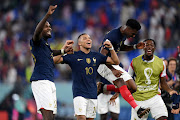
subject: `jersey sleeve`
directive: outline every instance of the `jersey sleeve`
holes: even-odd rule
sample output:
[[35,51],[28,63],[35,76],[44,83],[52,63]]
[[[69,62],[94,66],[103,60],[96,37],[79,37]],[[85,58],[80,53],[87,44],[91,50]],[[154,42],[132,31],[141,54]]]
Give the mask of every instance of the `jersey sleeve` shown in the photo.
[[128,74],[132,76],[134,75],[134,74],[133,61],[134,60],[132,60],[128,70]]
[[73,58],[72,54],[66,54],[62,56],[63,58],[63,63],[70,64],[73,59],[71,58]]
[[163,70],[160,75],[160,77],[165,77],[166,75],[166,66],[164,60],[163,62]]
[[98,53],[99,58],[100,60],[100,64],[105,64],[108,56],[105,56],[100,53]]

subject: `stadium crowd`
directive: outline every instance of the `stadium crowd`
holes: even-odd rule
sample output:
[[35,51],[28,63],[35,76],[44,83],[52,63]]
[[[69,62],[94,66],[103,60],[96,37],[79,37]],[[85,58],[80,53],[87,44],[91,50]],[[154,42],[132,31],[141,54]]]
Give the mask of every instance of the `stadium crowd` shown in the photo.
[[[80,33],[85,32],[89,34],[93,40],[93,50],[97,51],[106,32],[125,23],[127,19],[132,18],[136,19],[140,22],[142,27],[138,35],[134,39],[136,40],[128,39],[126,42],[131,45],[139,42],[147,38],[151,38],[157,41],[157,50],[156,55],[160,55],[166,59],[169,57],[177,57],[177,52],[176,48],[180,43],[179,39],[180,37],[180,6],[180,0],[107,0],[34,0],[1,0],[0,9],[0,73],[0,84],[6,84],[15,86],[16,93],[21,94],[23,90],[29,83],[29,82],[34,64],[32,60],[29,43],[36,25],[42,18],[50,4],[59,6],[54,14],[49,20],[52,26],[53,31],[52,38],[50,41],[52,49],[60,49],[66,40],[72,39],[77,45],[77,38]],[[54,73],[55,75],[55,81],[71,81],[71,69],[66,65],[57,65]],[[119,57],[126,69],[130,63],[131,59],[127,54],[122,53]],[[7,98],[0,104],[5,103],[9,105],[7,108],[13,108],[13,103],[8,103],[9,98]],[[32,104],[31,97],[29,104]],[[26,100],[22,97],[22,101]],[[4,109],[1,105],[0,109]],[[26,106],[25,101],[24,104]]]

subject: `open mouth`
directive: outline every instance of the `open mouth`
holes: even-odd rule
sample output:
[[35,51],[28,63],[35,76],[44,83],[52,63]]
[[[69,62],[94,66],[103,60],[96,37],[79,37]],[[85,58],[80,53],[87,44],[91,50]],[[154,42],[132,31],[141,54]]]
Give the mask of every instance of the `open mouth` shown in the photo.
[[149,54],[152,54],[152,50],[147,50],[148,55]]

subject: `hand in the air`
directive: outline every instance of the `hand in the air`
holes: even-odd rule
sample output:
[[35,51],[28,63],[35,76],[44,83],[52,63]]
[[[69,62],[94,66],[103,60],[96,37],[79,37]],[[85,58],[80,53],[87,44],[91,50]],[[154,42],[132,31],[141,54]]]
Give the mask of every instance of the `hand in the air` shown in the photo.
[[50,5],[47,13],[48,15],[52,15],[53,13],[57,7],[57,5],[53,6],[54,5]]

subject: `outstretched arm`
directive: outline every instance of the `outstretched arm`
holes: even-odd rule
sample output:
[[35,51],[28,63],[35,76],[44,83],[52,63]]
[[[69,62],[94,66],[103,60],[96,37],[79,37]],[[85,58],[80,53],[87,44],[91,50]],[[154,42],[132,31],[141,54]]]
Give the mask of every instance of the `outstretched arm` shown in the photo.
[[130,51],[136,49],[143,49],[144,47],[144,43],[142,42],[137,43],[139,44],[129,45],[122,44],[120,50],[123,51]]
[[35,30],[33,37],[33,41],[37,43],[40,39],[40,35],[43,29],[46,22],[50,15],[52,15],[55,10],[57,7],[57,5],[54,6],[50,5],[48,11],[44,17],[38,24]]

